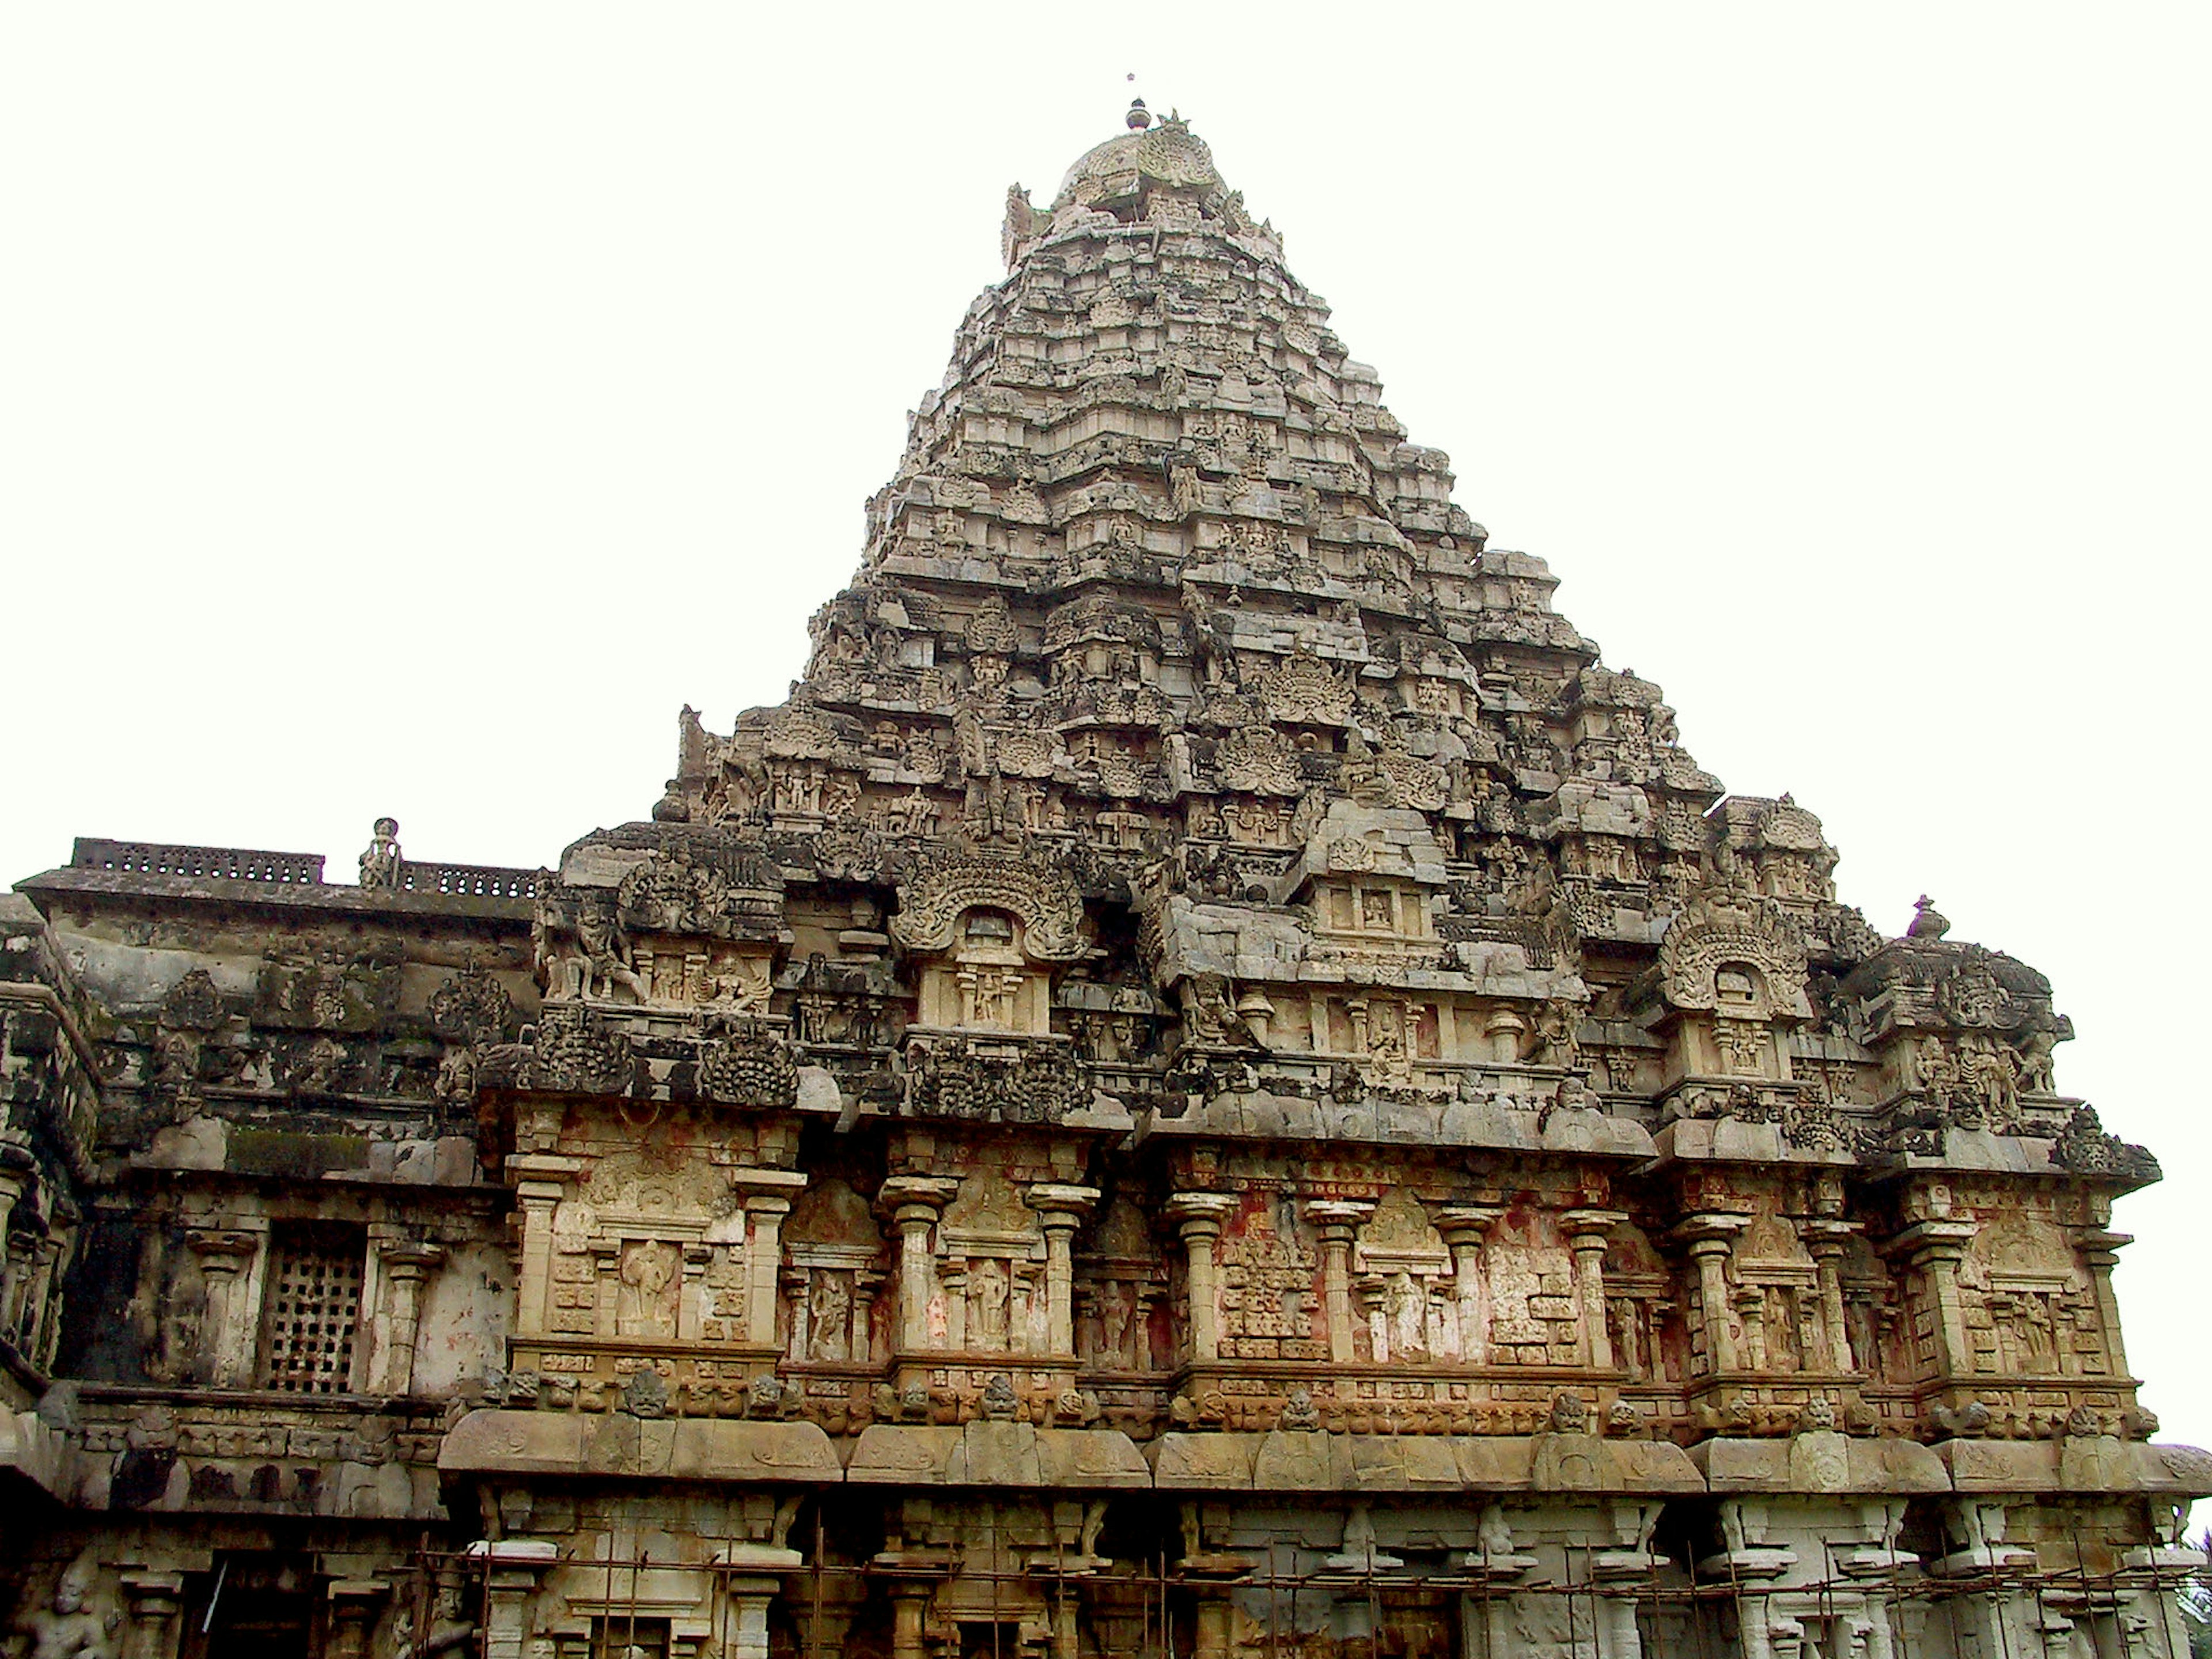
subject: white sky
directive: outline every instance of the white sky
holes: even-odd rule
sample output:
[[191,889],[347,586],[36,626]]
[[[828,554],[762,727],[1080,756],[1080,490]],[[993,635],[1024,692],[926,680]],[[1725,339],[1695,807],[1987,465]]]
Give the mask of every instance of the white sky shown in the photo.
[[1463,506],[1565,578],[1559,604],[1607,655],[1665,685],[1698,760],[1745,793],[1796,792],[1843,848],[1842,893],[1893,933],[1927,890],[1956,927],[2049,972],[2080,1028],[2058,1079],[2166,1159],[2167,1182],[2122,1206],[2130,1355],[2170,1437],[2212,1443],[2199,1216],[2212,1146],[2191,984],[2207,928],[2201,646],[2206,602],[2211,9],[2175,4],[823,8],[530,3],[198,3],[13,5],[0,25],[0,642],[8,668],[0,879],[64,863],[76,833],[322,852],[345,874],[377,813],[395,813],[413,856],[538,866],[588,829],[646,815],[672,765],[681,703],[726,730],[736,708],[778,699],[804,659],[805,617],[855,567],[862,517],[973,294],[995,279],[1004,188],[1017,178],[1046,200],[1076,155],[1115,131],[1131,90],[1191,117],[1419,441],[1455,456]]

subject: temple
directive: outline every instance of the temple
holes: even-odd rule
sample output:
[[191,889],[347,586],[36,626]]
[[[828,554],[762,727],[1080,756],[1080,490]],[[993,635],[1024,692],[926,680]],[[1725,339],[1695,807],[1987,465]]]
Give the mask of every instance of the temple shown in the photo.
[[1002,281],[977,298],[868,518],[858,574],[817,613],[804,679],[725,733],[683,712],[672,780],[645,819],[583,836],[538,872],[410,860],[390,818],[337,880],[312,855],[94,840],[0,898],[0,1599],[26,1659],[1098,1659],[2179,1658],[2188,1503],[2212,1491],[2212,1455],[2153,1441],[2115,1306],[2113,1201],[2159,1173],[2053,1076],[2069,1024],[2034,969],[1958,940],[1926,899],[1894,938],[1837,901],[1820,820],[1795,800],[1731,795],[1694,761],[1656,684],[1611,668],[1551,602],[1556,579],[1455,506],[1446,455],[1413,443],[1195,132],[1139,108],[1042,203],[1009,192]]

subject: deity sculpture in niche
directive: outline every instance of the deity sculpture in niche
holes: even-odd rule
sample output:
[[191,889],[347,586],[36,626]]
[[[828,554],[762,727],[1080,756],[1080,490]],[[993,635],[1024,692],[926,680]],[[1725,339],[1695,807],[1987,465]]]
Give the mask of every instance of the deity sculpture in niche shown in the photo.
[[1970,1311],[1968,1327],[1975,1370],[2009,1376],[2042,1376],[2102,1370],[2103,1364],[2090,1286],[2062,1229],[2043,1217],[2015,1211],[1991,1217],[1982,1224],[1968,1248],[1959,1273],[1959,1295]]
[[1462,1351],[1460,1306],[1453,1292],[1454,1262],[1444,1241],[1413,1195],[1400,1187],[1385,1194],[1358,1234],[1352,1264],[1365,1316],[1366,1355],[1376,1363],[1407,1363],[1430,1358],[1455,1359]]
[[1045,1237],[1036,1212],[1025,1205],[1013,1183],[997,1170],[983,1169],[968,1174],[942,1216],[938,1231],[946,1306],[943,1345],[958,1351],[1048,1352]]
[[1128,1196],[1121,1194],[1107,1205],[1078,1258],[1079,1348],[1091,1366],[1111,1370],[1149,1369],[1155,1360],[1152,1331],[1154,1310],[1164,1303],[1168,1288],[1165,1267],[1141,1210]]
[[785,1264],[784,1347],[789,1359],[802,1362],[866,1364],[874,1357],[874,1304],[884,1276],[884,1244],[868,1206],[844,1180],[834,1176],[813,1182],[796,1200],[782,1230]]
[[1765,1209],[1742,1234],[1733,1254],[1738,1283],[1734,1302],[1746,1360],[1756,1369],[1786,1372],[1802,1370],[1819,1350],[1815,1265],[1788,1218]]

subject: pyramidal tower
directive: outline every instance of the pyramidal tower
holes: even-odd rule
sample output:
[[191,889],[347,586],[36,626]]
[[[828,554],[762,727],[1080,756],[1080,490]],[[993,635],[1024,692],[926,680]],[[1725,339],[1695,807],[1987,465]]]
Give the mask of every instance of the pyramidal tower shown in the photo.
[[1445,455],[1412,443],[1197,134],[1138,107],[1042,204],[1009,192],[1003,280],[970,308],[788,700],[712,732],[685,710],[675,775],[648,819],[584,836],[542,872],[410,860],[389,818],[343,884],[314,856],[93,840],[7,901],[0,1298],[0,1564],[40,1658],[214,1659],[475,1651],[507,1659],[1369,1656],[2182,1654],[2186,1504],[2212,1490],[2212,1456],[2155,1443],[2120,1340],[2112,1203],[2158,1170],[2057,1086],[2053,1050],[2072,1030],[2033,968],[1959,941],[1927,899],[1894,939],[1837,900],[1820,821],[1791,799],[1732,796],[1692,758],[1656,684],[1611,668],[1550,603],[1555,579],[1455,506]]

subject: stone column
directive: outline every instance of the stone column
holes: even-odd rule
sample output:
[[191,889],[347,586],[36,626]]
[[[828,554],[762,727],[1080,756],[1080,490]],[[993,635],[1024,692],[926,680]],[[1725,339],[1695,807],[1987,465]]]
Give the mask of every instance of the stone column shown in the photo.
[[1460,1332],[1460,1358],[1462,1364],[1479,1366],[1488,1363],[1488,1328],[1486,1285],[1482,1260],[1482,1245],[1488,1231],[1504,1213],[1502,1209],[1473,1206],[1448,1207],[1437,1213],[1435,1223],[1450,1250],[1455,1267],[1455,1291]]
[[861,1269],[854,1273],[850,1336],[848,1352],[855,1363],[872,1363],[873,1359],[873,1309],[883,1274],[871,1269]]
[[1370,1357],[1376,1364],[1388,1363],[1391,1350],[1386,1301],[1387,1282],[1378,1275],[1370,1274],[1363,1277],[1355,1288],[1362,1317],[1361,1322],[1369,1332]]
[[403,1396],[410,1391],[418,1338],[422,1294],[428,1276],[445,1260],[446,1251],[437,1245],[417,1241],[389,1240],[379,1246],[389,1296],[386,1337],[379,1381],[372,1384],[371,1392]]
[[1702,1326],[1705,1335],[1705,1364],[1710,1373],[1727,1373],[1741,1368],[1733,1328],[1727,1271],[1734,1237],[1748,1225],[1749,1217],[1727,1212],[1708,1212],[1689,1216],[1674,1230],[1676,1237],[1684,1243],[1693,1266]]
[[23,1356],[40,1370],[50,1370],[59,1339],[64,1309],[60,1298],[48,1295],[52,1274],[59,1269],[59,1263],[70,1255],[76,1231],[72,1226],[58,1221],[41,1249],[41,1265],[37,1282],[38,1304],[27,1328]]
[[892,1659],[928,1659],[924,1632],[927,1612],[932,1589],[926,1582],[895,1582],[890,1588],[894,1615],[891,1644]]
[[704,1289],[706,1275],[713,1262],[714,1247],[703,1242],[685,1243],[681,1248],[680,1290],[677,1316],[677,1332],[680,1340],[695,1341],[701,1340],[702,1322],[707,1300]]
[[547,1334],[547,1309],[550,1302],[554,1212],[565,1191],[563,1182],[550,1179],[523,1179],[517,1183],[516,1191],[524,1225],[516,1308],[516,1333],[519,1336],[537,1337]]
[[1579,1316],[1578,1358],[1583,1365],[1599,1370],[1612,1370],[1615,1363],[1607,1322],[1603,1261],[1609,1230],[1627,1218],[1623,1212],[1593,1209],[1568,1212],[1561,1219],[1574,1259],[1574,1281]]
[[523,1659],[532,1631],[533,1604],[544,1574],[556,1563],[559,1547],[550,1540],[509,1539],[477,1541],[469,1547],[469,1555],[486,1562],[485,1623],[483,1633],[483,1659]]
[[328,1587],[331,1619],[327,1659],[368,1659],[369,1636],[374,1626],[386,1587],[374,1580],[340,1579],[331,1582]]
[[1334,1363],[1349,1363],[1356,1358],[1352,1304],[1350,1279],[1350,1255],[1358,1225],[1376,1206],[1370,1202],[1344,1200],[1315,1200],[1304,1206],[1304,1215],[1320,1232],[1322,1246],[1324,1301],[1329,1324],[1330,1357]]
[[1966,1376],[1972,1369],[1972,1353],[1958,1292],[1957,1273],[1966,1248],[1977,1231],[1977,1224],[1968,1220],[1932,1219],[1911,1224],[1884,1244],[1884,1253],[1902,1258],[1908,1270],[1922,1276],[1922,1291],[1930,1305],[1937,1346],[1936,1369],[1944,1376]]
[[1219,1332],[1214,1250],[1225,1218],[1236,1210],[1238,1200],[1229,1194],[1205,1193],[1175,1194],[1169,1200],[1166,1212],[1176,1221],[1186,1249],[1189,1309],[1189,1330],[1193,1358],[1209,1361],[1218,1358]]
[[1765,1333],[1765,1291],[1758,1285],[1743,1285],[1735,1293],[1734,1306],[1744,1335],[1740,1361],[1752,1370],[1763,1372],[1770,1367]]
[[1802,1221],[1798,1228],[1815,1263],[1820,1319],[1828,1367],[1838,1373],[1850,1373],[1856,1370],[1850,1343],[1841,1278],[1841,1264],[1851,1234],[1858,1231],[1859,1224],[1826,1218]]
[[781,1279],[792,1310],[786,1351],[787,1358],[802,1362],[810,1358],[809,1347],[811,1336],[811,1271],[804,1267],[797,1267],[784,1271]]
[[1074,1231],[1101,1194],[1096,1188],[1039,1182],[1030,1187],[1024,1200],[1037,1212],[1046,1235],[1048,1320],[1050,1353],[1056,1357],[1072,1357],[1075,1354],[1072,1239]]
[[945,1327],[942,1346],[954,1352],[966,1352],[969,1346],[968,1326],[969,1262],[965,1256],[946,1256],[938,1272],[945,1302]]
[[243,1280],[258,1252],[258,1240],[251,1232],[197,1229],[187,1234],[186,1243],[198,1256],[206,1287],[206,1325],[202,1345],[210,1364],[209,1382],[215,1387],[243,1386],[252,1369],[252,1341],[243,1307]]
[[1194,1659],[1231,1659],[1232,1634],[1231,1601],[1226,1591],[1217,1589],[1210,1592],[1201,1591],[1195,1606]]
[[1638,1602],[1634,1589],[1607,1590],[1596,1597],[1596,1617],[1606,1634],[1596,1648],[1610,1659],[1642,1659],[1643,1652],[1637,1618]]
[[27,1262],[22,1263],[19,1285],[21,1296],[14,1313],[13,1328],[18,1352],[27,1361],[36,1365],[47,1297],[54,1268],[63,1249],[58,1241],[50,1237],[37,1240]]
[[2118,1261],[2118,1251],[2132,1242],[2132,1237],[2100,1229],[2083,1233],[2080,1239],[2082,1259],[2091,1275],[2093,1296],[2098,1312],[2112,1378],[2126,1378],[2130,1374],[2123,1341],[2119,1314],[2112,1276]]
[[893,1176],[883,1183],[878,1204],[894,1221],[899,1231],[899,1349],[911,1353],[930,1348],[927,1310],[937,1288],[931,1234],[940,1211],[957,1190],[957,1182],[949,1178],[908,1175]]
[[729,1659],[769,1659],[770,1650],[768,1617],[769,1604],[782,1584],[779,1574],[803,1565],[799,1552],[754,1544],[738,1543],[729,1546],[724,1556],[725,1565],[745,1570],[726,1576],[722,1584],[729,1601],[731,1639],[724,1650]]
[[592,1241],[591,1252],[594,1265],[593,1306],[595,1335],[605,1340],[620,1335],[620,1270],[623,1240],[598,1238]]
[[127,1567],[121,1575],[121,1584],[126,1603],[128,1623],[123,1650],[123,1659],[175,1659],[179,1632],[178,1616],[183,1602],[182,1573]]
[[748,1341],[755,1346],[772,1346],[775,1344],[778,1304],[777,1290],[781,1269],[781,1226],[792,1205],[784,1196],[748,1194],[744,1201],[747,1218]]

